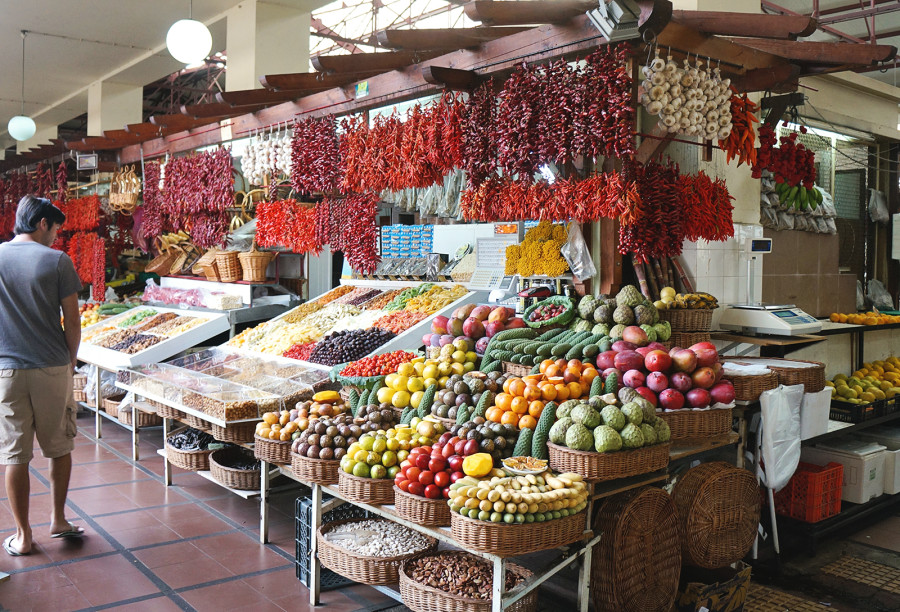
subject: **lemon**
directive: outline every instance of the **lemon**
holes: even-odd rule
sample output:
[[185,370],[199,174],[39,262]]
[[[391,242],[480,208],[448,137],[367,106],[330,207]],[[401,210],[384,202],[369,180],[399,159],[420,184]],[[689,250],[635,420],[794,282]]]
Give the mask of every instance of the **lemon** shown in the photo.
[[453,374],[462,375],[466,372],[463,363],[459,362],[451,364],[451,371]]
[[476,361],[478,357],[476,352],[474,351],[467,351],[465,357],[465,361],[474,363]]
[[423,372],[425,367],[424,363],[420,362],[413,364],[414,370],[415,375],[417,375],[421,376]]
[[383,387],[377,391],[377,398],[379,403],[383,403],[390,402],[393,395],[395,391],[390,387]]
[[405,408],[410,405],[410,395],[407,391],[403,390],[397,390],[393,395],[390,401],[393,406],[397,408]]
[[458,350],[451,354],[451,358],[453,362],[461,364],[466,361],[466,353],[462,351]]
[[424,391],[420,390],[413,392],[410,398],[410,406],[413,408],[418,409],[421,402],[421,400],[424,395]]
[[413,364],[409,362],[403,362],[398,368],[397,373],[398,375],[407,377],[414,376],[416,372]]
[[421,374],[425,379],[436,378],[439,374],[438,369],[436,364],[429,364],[425,366]]
[[384,382],[387,388],[388,387],[393,389],[394,387],[394,382],[398,375],[399,374],[393,373],[386,375]]
[[390,385],[394,390],[399,391],[406,391],[408,386],[409,378],[406,376],[397,374],[399,375],[394,379],[392,386]]
[[424,388],[424,378],[414,377],[408,380],[406,388],[410,393],[421,392]]

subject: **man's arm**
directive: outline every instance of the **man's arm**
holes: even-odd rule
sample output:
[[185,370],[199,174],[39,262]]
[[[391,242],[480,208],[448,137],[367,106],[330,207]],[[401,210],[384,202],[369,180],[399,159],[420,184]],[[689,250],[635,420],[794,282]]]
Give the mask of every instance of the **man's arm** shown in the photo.
[[61,304],[63,313],[64,331],[66,342],[70,354],[73,370],[77,363],[77,353],[81,338],[81,327],[77,293],[74,293],[61,300]]

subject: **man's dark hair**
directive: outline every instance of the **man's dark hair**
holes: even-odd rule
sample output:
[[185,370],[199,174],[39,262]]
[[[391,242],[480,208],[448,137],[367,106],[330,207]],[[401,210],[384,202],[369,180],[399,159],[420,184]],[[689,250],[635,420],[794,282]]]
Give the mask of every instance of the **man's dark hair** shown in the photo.
[[48,199],[36,197],[32,195],[26,195],[18,202],[14,231],[15,235],[32,233],[36,231],[42,219],[47,219],[50,228],[55,224],[62,225],[66,219],[65,214]]

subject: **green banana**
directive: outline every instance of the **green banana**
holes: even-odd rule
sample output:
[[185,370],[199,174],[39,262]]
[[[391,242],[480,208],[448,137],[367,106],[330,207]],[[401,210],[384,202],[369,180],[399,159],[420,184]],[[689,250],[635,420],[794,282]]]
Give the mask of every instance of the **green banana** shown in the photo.
[[809,204],[807,190],[804,186],[800,186],[798,192],[800,207],[803,210],[808,210]]

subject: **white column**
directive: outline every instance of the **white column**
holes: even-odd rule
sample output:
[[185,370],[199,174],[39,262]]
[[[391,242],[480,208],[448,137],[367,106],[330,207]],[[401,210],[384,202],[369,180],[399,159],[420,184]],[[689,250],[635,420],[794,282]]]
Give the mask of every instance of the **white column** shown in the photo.
[[142,123],[143,87],[106,81],[96,81],[90,84],[88,91],[88,123],[87,130],[88,136],[101,136],[104,130],[122,130],[128,123]]
[[673,0],[673,9],[680,10],[718,11],[725,12],[757,13],[761,12],[761,4],[759,0]]
[[36,131],[34,135],[31,139],[24,141],[20,141],[16,143],[16,149],[17,153],[22,153],[43,144],[48,144],[50,140],[57,138],[58,134],[58,126],[55,124],[51,124],[36,122]]

